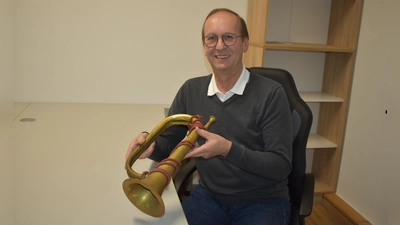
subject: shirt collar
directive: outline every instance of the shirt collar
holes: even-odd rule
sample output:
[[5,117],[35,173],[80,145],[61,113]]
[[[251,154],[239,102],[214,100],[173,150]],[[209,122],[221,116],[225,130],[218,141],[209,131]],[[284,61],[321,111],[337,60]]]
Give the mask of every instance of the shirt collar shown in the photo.
[[[246,85],[249,80],[250,72],[246,69],[244,65],[243,64],[243,68],[241,74],[239,78],[235,84],[230,91],[229,91],[226,93],[231,92],[235,94],[242,95],[246,86]],[[218,93],[221,93],[217,86],[214,74],[212,74],[212,77],[208,88],[208,92],[207,94],[208,96],[212,96]]]

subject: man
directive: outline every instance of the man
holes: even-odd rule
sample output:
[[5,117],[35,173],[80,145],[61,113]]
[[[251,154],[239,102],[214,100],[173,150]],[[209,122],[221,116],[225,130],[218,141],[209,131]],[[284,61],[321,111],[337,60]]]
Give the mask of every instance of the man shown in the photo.
[[[239,15],[227,9],[214,9],[207,17],[203,26],[202,35],[204,52],[213,70],[213,74],[188,80],[183,85],[178,92],[170,108],[170,114],[181,114],[200,115],[207,119],[211,114],[217,118],[217,122],[211,125],[208,131],[195,128],[201,138],[198,145],[187,154],[186,158],[195,157],[201,183],[191,192],[191,196],[182,203],[185,214],[190,224],[212,225],[217,224],[272,224],[288,224],[290,216],[290,207],[287,183],[287,177],[291,170],[291,117],[288,103],[284,90],[278,83],[248,71],[242,63],[243,55],[248,50],[249,38],[245,22]],[[162,135],[142,154],[141,158],[149,158],[160,161],[168,156],[177,143],[184,138],[188,128],[181,126],[177,126],[169,129]],[[127,157],[137,145],[143,143],[147,134],[142,133],[131,142],[127,152]]]

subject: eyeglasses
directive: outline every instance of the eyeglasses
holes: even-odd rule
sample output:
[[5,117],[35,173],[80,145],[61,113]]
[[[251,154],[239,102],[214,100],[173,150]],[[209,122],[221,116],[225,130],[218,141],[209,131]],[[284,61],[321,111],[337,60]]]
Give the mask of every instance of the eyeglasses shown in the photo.
[[[223,42],[226,46],[232,46],[236,44],[237,40],[238,37],[242,37],[244,35],[238,36],[234,34],[223,34],[221,38]],[[210,35],[203,37],[204,44],[208,47],[210,48],[214,48],[217,44],[219,39],[219,37],[215,35]]]

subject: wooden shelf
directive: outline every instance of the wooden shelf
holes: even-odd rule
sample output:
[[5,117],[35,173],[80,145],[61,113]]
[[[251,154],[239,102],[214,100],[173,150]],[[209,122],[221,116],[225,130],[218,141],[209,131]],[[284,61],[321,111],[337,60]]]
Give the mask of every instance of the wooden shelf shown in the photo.
[[343,102],[343,99],[321,92],[307,92],[303,91],[305,92],[299,92],[301,97],[305,102],[310,103],[330,102]]
[[315,182],[315,188],[314,193],[318,195],[319,194],[332,193],[336,192],[335,191],[331,186],[324,182],[319,179],[316,179]]
[[353,53],[357,50],[355,48],[342,46],[331,45],[321,44],[298,43],[286,42],[268,42],[264,44],[259,44],[250,42],[250,45],[258,47],[262,47],[266,50],[292,51],[313,52],[338,53]]
[[314,133],[313,133],[309,135],[309,137],[307,145],[307,149],[328,149],[337,148],[337,144],[334,143],[319,135]]
[[[302,81],[307,88],[299,95],[308,103],[318,103],[318,116],[315,116],[315,133],[310,134],[306,149],[315,149],[313,153],[311,173],[315,176],[316,186],[315,192],[318,194],[331,193],[335,192],[337,186],[344,141],[355,62],[363,2],[363,0],[338,0],[330,1],[329,13],[325,8],[326,4],[316,7],[311,3],[290,5],[279,0],[248,0],[247,26],[249,30],[250,40],[249,47],[244,57],[244,64],[248,67],[274,67],[273,64],[278,64],[279,68],[290,70],[292,74],[296,74],[297,81]],[[301,17],[309,13],[322,15],[314,18],[328,19],[327,24],[317,23],[318,27],[314,27]],[[312,85],[321,78],[321,87]],[[318,68],[320,74],[313,75],[314,68]],[[297,54],[302,52],[309,53],[323,53],[321,54]],[[269,60],[274,56],[279,57],[272,62]],[[291,20],[282,24],[282,19],[287,19]],[[313,90],[322,90],[317,93]],[[327,32],[325,40],[325,27]],[[318,12],[313,10],[324,10]],[[268,35],[272,39],[267,39]],[[309,58],[299,58],[304,56]]]

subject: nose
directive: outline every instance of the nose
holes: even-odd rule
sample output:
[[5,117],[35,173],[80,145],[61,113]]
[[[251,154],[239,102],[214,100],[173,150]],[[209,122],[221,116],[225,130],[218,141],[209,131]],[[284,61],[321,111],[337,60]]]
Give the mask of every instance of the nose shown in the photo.
[[226,47],[225,43],[224,43],[222,38],[218,38],[217,44],[216,45],[216,49],[224,49]]

